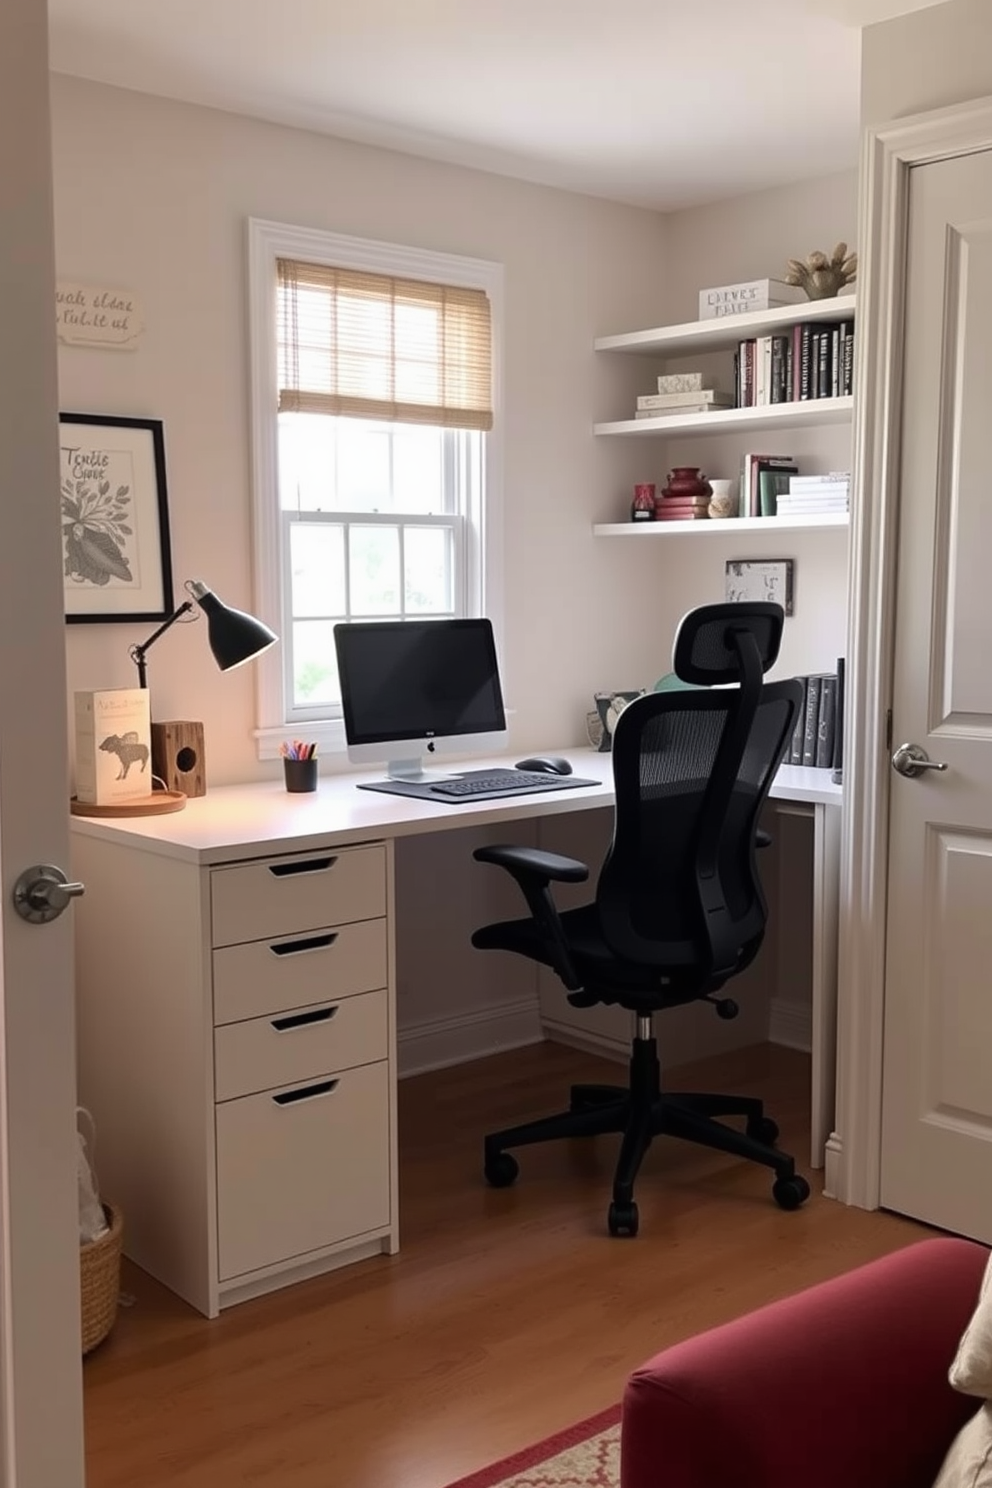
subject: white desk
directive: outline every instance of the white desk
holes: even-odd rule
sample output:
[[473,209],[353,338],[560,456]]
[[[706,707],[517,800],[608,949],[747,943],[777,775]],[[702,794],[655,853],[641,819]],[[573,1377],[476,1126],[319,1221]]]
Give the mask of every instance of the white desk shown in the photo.
[[[358,790],[358,781],[381,778],[381,771],[324,776],[313,795],[287,795],[281,782],[216,788],[173,815],[121,819],[73,817],[73,874],[88,885],[76,908],[80,1096],[97,1120],[101,1183],[125,1211],[127,1254],[210,1317],[223,1306],[398,1245],[396,1126],[396,1037],[393,842],[400,837],[600,808],[613,803],[610,755],[563,749],[577,775],[597,779],[596,786],[455,805]],[[824,771],[782,766],[771,793],[779,808],[814,817],[813,1076],[813,1162],[819,1166],[833,1117],[840,790]],[[505,759],[466,761],[459,769],[507,763]]]

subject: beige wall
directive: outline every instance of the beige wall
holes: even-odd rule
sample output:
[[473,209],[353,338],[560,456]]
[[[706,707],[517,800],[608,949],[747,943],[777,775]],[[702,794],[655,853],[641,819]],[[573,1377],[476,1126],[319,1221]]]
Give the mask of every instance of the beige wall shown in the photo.
[[[598,363],[591,350],[594,335],[659,318],[665,270],[665,222],[656,214],[164,100],[56,76],[53,114],[58,272],[62,277],[131,289],[143,300],[148,330],[133,353],[61,348],[60,391],[62,409],[156,417],[164,419],[176,581],[202,576],[229,602],[251,607],[245,221],[256,216],[500,261],[505,265],[504,385],[506,686],[515,717],[511,742],[522,750],[580,741],[588,693],[629,663],[635,675],[652,668],[658,599],[649,586],[605,590],[590,524],[605,485],[626,489],[630,453],[593,442],[590,410],[633,377],[631,366]],[[197,629],[170,632],[148,656],[153,711],[159,718],[196,717],[206,724],[208,782],[216,784],[275,773],[255,760],[252,670],[219,677]],[[126,648],[152,627],[71,626],[68,636],[70,687],[125,686],[134,679]]]
[[992,8],[987,0],[955,0],[866,28],[863,33],[861,110],[863,125],[880,123],[992,95]]

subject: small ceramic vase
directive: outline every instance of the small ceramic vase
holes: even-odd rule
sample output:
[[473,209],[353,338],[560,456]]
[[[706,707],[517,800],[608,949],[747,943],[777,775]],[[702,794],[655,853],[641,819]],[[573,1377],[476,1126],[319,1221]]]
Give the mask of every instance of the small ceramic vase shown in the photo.
[[711,493],[711,485],[698,467],[674,467],[661,494],[663,497],[680,498],[694,498],[709,497]]
[[737,515],[737,499],[733,487],[733,482],[729,479],[711,479],[709,483],[712,490],[712,495],[709,505],[708,510],[710,518],[729,518]]

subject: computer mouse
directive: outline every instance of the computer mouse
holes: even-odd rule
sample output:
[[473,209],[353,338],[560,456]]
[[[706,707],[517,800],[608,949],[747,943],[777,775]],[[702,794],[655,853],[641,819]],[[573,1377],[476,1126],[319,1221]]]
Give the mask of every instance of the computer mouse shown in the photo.
[[572,774],[572,767],[567,759],[557,756],[541,756],[527,758],[517,762],[515,768],[524,771],[562,775]]

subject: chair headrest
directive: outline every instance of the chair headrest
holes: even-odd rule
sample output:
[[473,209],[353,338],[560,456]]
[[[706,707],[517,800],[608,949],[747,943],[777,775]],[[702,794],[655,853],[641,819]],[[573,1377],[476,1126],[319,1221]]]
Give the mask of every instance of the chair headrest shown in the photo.
[[741,668],[735,636],[748,635],[757,651],[763,675],[773,666],[778,656],[784,622],[784,611],[780,604],[769,602],[733,602],[699,607],[687,613],[680,622],[673,649],[673,669],[683,681],[708,686],[740,682]]

